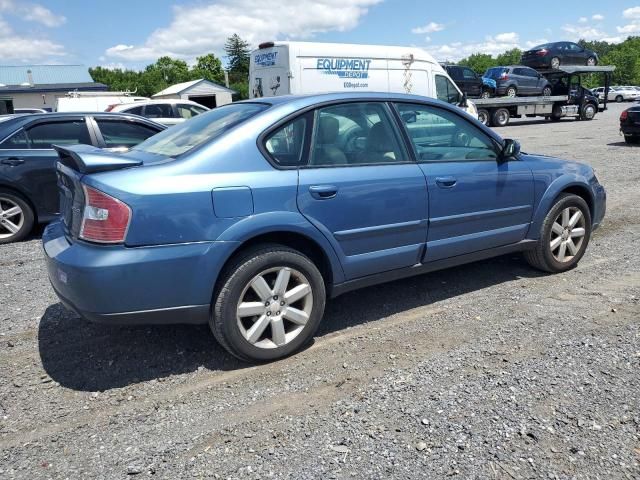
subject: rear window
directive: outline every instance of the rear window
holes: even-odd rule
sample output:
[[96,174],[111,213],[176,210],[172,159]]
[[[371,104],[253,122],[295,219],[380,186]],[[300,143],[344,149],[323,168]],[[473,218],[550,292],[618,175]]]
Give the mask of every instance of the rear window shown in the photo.
[[222,106],[200,115],[188,121],[172,127],[152,137],[138,145],[133,149],[170,157],[175,157],[187,153],[193,149],[218,137],[267,108],[267,104],[251,103],[240,103]]
[[491,68],[486,71],[484,76],[490,78],[494,79],[498,79],[503,73],[507,71],[507,69],[505,68]]

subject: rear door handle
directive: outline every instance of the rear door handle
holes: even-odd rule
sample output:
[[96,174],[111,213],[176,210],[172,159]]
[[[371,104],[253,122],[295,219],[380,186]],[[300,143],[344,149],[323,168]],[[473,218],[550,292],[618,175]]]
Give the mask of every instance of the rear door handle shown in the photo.
[[22,164],[25,162],[24,159],[22,159],[14,157],[9,157],[11,158],[7,158],[0,160],[0,163],[4,165],[13,166],[17,166]]
[[436,183],[439,187],[444,188],[451,188],[456,185],[457,181],[454,177],[446,176],[448,177],[440,177],[436,178]]
[[309,191],[312,197],[321,200],[331,199],[336,197],[338,191],[338,187],[333,185],[319,185],[315,186],[310,186]]

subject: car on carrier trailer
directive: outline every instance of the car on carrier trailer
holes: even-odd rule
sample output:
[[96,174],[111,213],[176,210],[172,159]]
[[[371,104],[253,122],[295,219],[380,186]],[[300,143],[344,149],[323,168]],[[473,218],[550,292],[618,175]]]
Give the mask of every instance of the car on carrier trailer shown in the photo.
[[580,84],[580,75],[585,74],[604,73],[606,88],[608,92],[612,72],[616,70],[614,66],[569,66],[554,70],[540,71],[550,82],[552,86],[552,94],[548,96],[479,99],[475,101],[478,111],[478,119],[487,126],[506,126],[511,118],[532,117],[543,117],[553,121],[557,121],[564,117],[572,117],[583,120],[592,120],[596,115],[598,111],[606,110],[607,99],[601,105],[595,94]]

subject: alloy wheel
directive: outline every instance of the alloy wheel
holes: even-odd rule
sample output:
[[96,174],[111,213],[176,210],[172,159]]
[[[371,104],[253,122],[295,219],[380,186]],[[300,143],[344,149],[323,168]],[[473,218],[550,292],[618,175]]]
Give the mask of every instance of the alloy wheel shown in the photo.
[[585,218],[581,210],[576,207],[567,207],[561,211],[554,221],[551,230],[550,249],[555,260],[561,263],[566,263],[571,261],[579,252],[583,244],[584,238],[586,234],[585,222]]
[[560,59],[556,57],[553,57],[551,61],[551,68],[554,69],[558,69],[560,66]]
[[25,218],[24,212],[20,206],[12,200],[4,197],[0,197],[0,239],[7,239],[12,237],[18,233],[22,228],[24,224]]
[[313,293],[310,282],[300,271],[289,267],[269,268],[255,276],[246,286],[241,294],[236,310],[237,325],[242,335],[249,343],[258,348],[271,349],[281,347],[289,343],[300,334],[309,320],[313,307]]
[[594,66],[596,65],[596,61],[595,58],[591,57],[587,59],[587,66]]

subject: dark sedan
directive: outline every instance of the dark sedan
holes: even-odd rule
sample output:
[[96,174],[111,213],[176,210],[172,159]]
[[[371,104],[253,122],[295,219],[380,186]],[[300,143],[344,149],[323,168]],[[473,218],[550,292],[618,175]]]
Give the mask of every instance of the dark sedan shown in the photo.
[[535,68],[548,68],[557,69],[562,66],[571,65],[579,65],[596,66],[598,63],[598,56],[593,50],[586,49],[578,44],[571,42],[556,42],[539,45],[527,51],[523,52],[521,59],[521,64]]
[[627,144],[636,144],[640,143],[640,105],[634,106],[622,112],[620,118],[620,128]]
[[45,223],[54,219],[59,211],[59,199],[55,166],[58,156],[52,145],[63,145],[86,144],[117,151],[126,150],[167,128],[142,117],[126,114],[98,113],[75,113],[56,113],[17,115],[0,122],[0,244],[16,241],[25,237],[36,223]]

